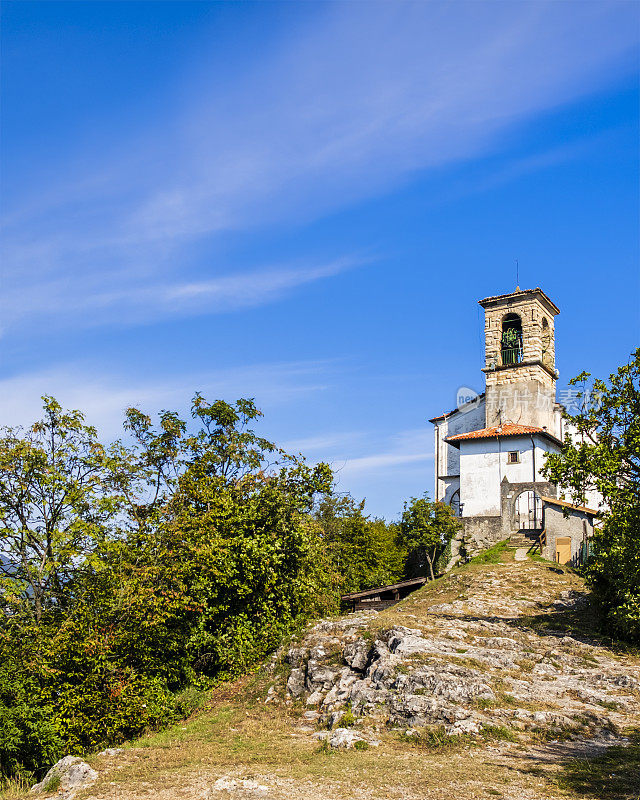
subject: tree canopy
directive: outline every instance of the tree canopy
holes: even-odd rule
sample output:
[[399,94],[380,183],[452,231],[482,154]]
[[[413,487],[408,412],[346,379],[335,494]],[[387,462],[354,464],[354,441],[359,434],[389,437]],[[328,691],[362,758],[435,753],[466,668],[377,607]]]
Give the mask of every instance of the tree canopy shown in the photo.
[[569,383],[579,388],[577,394],[580,405],[578,413],[564,415],[576,431],[567,435],[561,453],[548,455],[544,470],[548,478],[571,489],[577,502],[585,503],[585,492],[595,488],[603,497],[602,525],[595,533],[593,556],[586,568],[586,573],[595,590],[610,630],[640,642],[640,349],[636,349],[623,365],[605,381],[601,379],[592,380],[589,372],[583,372]]
[[448,550],[452,539],[462,526],[460,522],[454,515],[451,507],[440,502],[431,502],[426,492],[423,497],[414,497],[405,505],[400,525],[400,538],[413,561],[412,570],[415,574],[423,574],[427,567],[432,580],[434,579],[437,562]]
[[[106,447],[79,411],[64,411],[54,398],[44,397],[43,418],[26,430],[6,428],[0,437],[0,616],[0,774],[37,776],[63,754],[93,751],[189,714],[193,694],[252,667],[308,619],[338,611],[341,594],[400,580],[406,572],[408,549],[428,540],[386,521],[368,517],[363,503],[335,493],[331,469],[324,463],[312,465],[283,451],[256,431],[262,415],[252,399],[210,402],[196,393],[189,418],[165,409],[155,419],[138,408],[126,409],[123,438]],[[450,518],[437,506],[431,528],[440,530],[438,550],[452,530]],[[433,560],[433,546],[425,552]]]

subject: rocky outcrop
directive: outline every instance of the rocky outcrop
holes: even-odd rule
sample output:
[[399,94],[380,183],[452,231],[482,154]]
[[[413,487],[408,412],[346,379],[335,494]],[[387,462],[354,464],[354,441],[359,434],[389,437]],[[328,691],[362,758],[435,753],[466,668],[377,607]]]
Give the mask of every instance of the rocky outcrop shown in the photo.
[[[440,660],[422,664],[421,657],[432,653],[433,643],[422,636],[420,630],[396,626],[385,631],[372,643],[348,630],[340,641],[343,666],[328,666],[326,659],[336,660],[336,636],[331,636],[334,650],[330,650],[320,642],[307,650],[293,647],[286,656],[290,664],[296,664],[287,682],[287,691],[291,697],[303,698],[308,706],[318,705],[325,720],[330,723],[332,713],[347,706],[358,716],[378,716],[381,707],[386,710],[387,721],[407,727],[444,723],[452,734],[461,730],[460,721],[469,718],[473,713],[463,706],[477,699],[492,700],[496,696],[480,671]],[[323,629],[317,633],[322,637],[338,631],[327,632],[323,622]]]
[[[475,734],[501,726],[520,731],[543,729],[553,732],[579,730],[593,734],[638,723],[640,677],[625,670],[625,666],[603,647],[560,632],[538,633],[534,628],[517,624],[518,616],[545,604],[550,613],[581,609],[587,602],[585,593],[569,589],[551,598],[544,595],[528,565],[505,566],[504,573],[476,577],[472,597],[462,590],[459,597],[444,603],[433,602],[420,614],[408,614],[420,627],[387,623],[404,610],[356,614],[317,623],[285,657],[291,669],[286,685],[286,696],[307,706],[309,717],[331,730],[338,726],[346,709],[356,725],[382,723],[405,730],[441,725],[448,735]],[[516,569],[520,592],[523,575],[532,578],[526,597],[508,597],[500,583]],[[326,737],[332,746],[343,746]],[[460,577],[452,576],[454,587]]]

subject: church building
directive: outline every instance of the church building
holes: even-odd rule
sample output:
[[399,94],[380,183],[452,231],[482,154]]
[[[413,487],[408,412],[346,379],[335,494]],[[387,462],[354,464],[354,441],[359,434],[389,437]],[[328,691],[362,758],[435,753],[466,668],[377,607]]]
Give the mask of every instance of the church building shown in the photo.
[[568,423],[563,419],[562,406],[556,401],[555,318],[560,312],[554,302],[539,288],[521,291],[518,287],[515,292],[479,300],[485,312],[485,392],[478,396],[460,398],[456,408],[430,420],[435,425],[435,499],[451,505],[464,524],[462,535],[465,547],[470,554],[510,537],[515,544],[533,546],[539,543],[545,556],[561,562],[577,563],[582,559],[592,533],[598,500],[595,496],[589,498],[589,507],[578,506],[560,494],[556,485],[546,480],[541,472],[546,452],[560,452]]

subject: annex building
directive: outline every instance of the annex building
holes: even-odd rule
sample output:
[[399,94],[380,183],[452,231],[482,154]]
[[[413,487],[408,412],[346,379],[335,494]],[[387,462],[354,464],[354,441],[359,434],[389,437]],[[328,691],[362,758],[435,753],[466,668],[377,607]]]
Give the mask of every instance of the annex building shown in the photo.
[[472,554],[510,536],[519,544],[540,544],[544,556],[562,562],[579,562],[592,532],[598,504],[598,496],[588,497],[588,507],[576,505],[541,474],[545,453],[560,451],[568,426],[562,415],[563,407],[556,401],[555,318],[560,312],[554,302],[539,288],[524,290],[517,288],[514,292],[479,300],[485,314],[485,392],[430,420],[435,426],[435,499],[451,505],[464,524],[460,543]]

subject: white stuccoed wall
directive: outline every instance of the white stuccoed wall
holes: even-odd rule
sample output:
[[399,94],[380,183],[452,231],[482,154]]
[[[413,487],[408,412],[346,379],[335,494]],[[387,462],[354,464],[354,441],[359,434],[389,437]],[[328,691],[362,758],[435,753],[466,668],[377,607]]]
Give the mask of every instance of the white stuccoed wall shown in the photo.
[[[463,504],[463,516],[500,516],[500,483],[505,476],[510,483],[524,483],[533,481],[533,451],[531,439],[527,436],[462,442],[460,449],[460,478],[461,484],[460,499]],[[540,471],[544,461],[544,453],[559,450],[548,442],[534,435],[536,470],[535,481],[545,481]],[[507,452],[516,450],[520,451],[520,463],[507,464]]]
[[445,437],[482,429],[485,425],[485,405],[483,397],[466,412],[458,412],[447,418],[435,423],[435,452],[439,460],[436,464],[436,484],[434,497],[448,503],[452,495],[460,487],[460,454],[458,448],[451,446],[444,441]]

